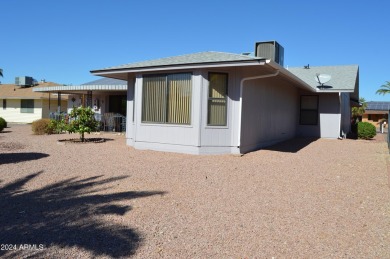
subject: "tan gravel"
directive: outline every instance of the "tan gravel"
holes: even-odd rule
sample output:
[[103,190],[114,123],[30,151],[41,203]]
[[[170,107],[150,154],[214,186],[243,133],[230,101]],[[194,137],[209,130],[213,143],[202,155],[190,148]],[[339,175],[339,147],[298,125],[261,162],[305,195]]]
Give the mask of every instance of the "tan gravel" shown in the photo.
[[390,198],[388,162],[389,153],[382,134],[372,141],[353,140],[297,139],[239,157],[231,155],[200,156],[136,150],[125,145],[125,136],[107,133],[100,135],[87,135],[87,137],[102,137],[108,140],[103,143],[73,144],[59,145],[55,140],[78,137],[66,134],[45,136],[33,136],[29,125],[11,125],[0,136],[0,231],[1,257],[70,258],[130,257],[139,258],[390,258]]

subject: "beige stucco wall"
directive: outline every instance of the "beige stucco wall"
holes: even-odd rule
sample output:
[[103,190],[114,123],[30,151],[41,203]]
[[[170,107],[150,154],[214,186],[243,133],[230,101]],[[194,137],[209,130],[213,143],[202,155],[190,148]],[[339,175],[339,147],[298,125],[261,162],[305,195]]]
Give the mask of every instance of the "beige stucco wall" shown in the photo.
[[24,123],[30,123],[34,121],[35,120],[42,118],[42,100],[34,100],[34,109],[33,113],[22,113],[21,110],[21,99],[6,99],[6,107],[4,110],[3,104],[3,100],[0,101],[0,117],[3,117],[7,122]]
[[[49,100],[45,99],[46,100],[43,100],[42,118],[49,118],[50,111],[51,112],[57,112],[58,106],[58,101],[55,99],[51,99],[50,102],[50,110],[49,107]],[[62,100],[61,103],[61,112],[66,112],[67,110],[67,100]]]
[[386,128],[388,127],[388,122],[387,115],[385,114],[371,114],[371,120],[368,119],[369,115],[366,113],[367,114],[363,114],[362,119],[363,122],[368,122],[372,124],[378,129],[380,128],[381,123],[383,123],[383,121],[386,121],[385,129]]

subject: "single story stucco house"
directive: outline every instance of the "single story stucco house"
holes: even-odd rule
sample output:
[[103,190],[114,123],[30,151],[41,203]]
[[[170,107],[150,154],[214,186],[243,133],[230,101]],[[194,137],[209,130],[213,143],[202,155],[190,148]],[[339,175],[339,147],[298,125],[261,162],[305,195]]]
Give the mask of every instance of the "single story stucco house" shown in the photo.
[[[275,42],[256,43],[255,55],[226,53],[222,52],[204,52],[133,63],[90,71],[95,75],[127,81],[127,127],[126,134],[127,144],[137,149],[146,149],[195,154],[245,153],[296,137],[338,138],[350,131],[351,106],[359,100],[359,70],[358,65],[287,68],[283,67],[283,49]],[[328,82],[322,83],[319,79],[323,74]]]
[[33,85],[5,84],[0,84],[0,117],[3,117],[7,122],[22,123],[29,123],[42,118],[49,118],[49,113],[58,111],[58,107],[61,106],[61,111],[66,112],[67,96],[62,96],[59,101],[56,94],[34,92],[34,88],[45,87],[50,88],[59,84],[51,82],[45,82],[41,81]]
[[378,101],[370,101],[366,103],[367,105],[367,109],[366,107],[365,112],[362,117],[362,121],[364,122],[368,122],[374,125],[377,129],[381,129],[381,125],[385,125],[385,128],[388,123],[388,116],[390,109],[390,102]]

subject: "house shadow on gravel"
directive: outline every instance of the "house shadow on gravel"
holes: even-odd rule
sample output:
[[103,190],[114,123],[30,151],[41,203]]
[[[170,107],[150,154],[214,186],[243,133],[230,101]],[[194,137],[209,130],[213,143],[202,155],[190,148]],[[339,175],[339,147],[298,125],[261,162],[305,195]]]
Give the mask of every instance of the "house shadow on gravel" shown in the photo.
[[267,147],[262,149],[267,150],[281,152],[293,153],[297,153],[298,152],[312,143],[318,140],[320,138],[294,138],[289,140],[281,142],[272,146]]
[[60,256],[52,246],[67,248],[80,248],[91,252],[93,256],[126,257],[133,255],[142,242],[141,234],[127,226],[125,226],[101,219],[101,215],[123,215],[131,210],[131,206],[122,206],[113,203],[121,201],[157,195],[164,195],[162,191],[132,191],[107,194],[97,194],[101,190],[108,190],[106,185],[120,180],[127,177],[115,177],[104,179],[100,176],[93,177],[85,179],[71,178],[38,189],[30,190],[24,189],[24,185],[44,172],[40,172],[32,174],[0,187],[0,244],[6,244],[15,245],[16,250],[11,247],[6,250],[0,250],[0,257],[36,257],[42,258],[56,256]]
[[2,164],[17,163],[26,161],[35,160],[47,157],[50,155],[44,153],[30,152],[25,152],[23,153],[4,153],[0,154],[0,165]]

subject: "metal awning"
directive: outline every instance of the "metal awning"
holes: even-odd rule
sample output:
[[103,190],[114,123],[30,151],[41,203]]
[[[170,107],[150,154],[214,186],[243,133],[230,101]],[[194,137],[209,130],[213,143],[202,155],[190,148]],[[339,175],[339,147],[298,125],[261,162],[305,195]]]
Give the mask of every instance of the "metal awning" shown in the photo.
[[70,92],[68,93],[75,92],[98,91],[127,91],[127,85],[74,85],[76,86],[69,85],[63,86],[39,87],[33,89],[34,92],[64,92],[62,93]]

